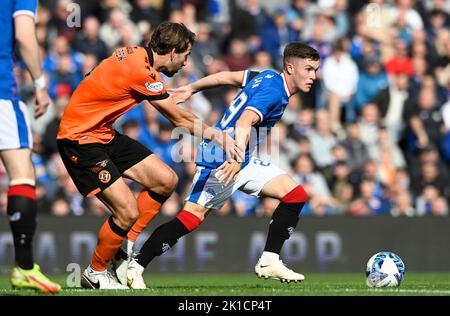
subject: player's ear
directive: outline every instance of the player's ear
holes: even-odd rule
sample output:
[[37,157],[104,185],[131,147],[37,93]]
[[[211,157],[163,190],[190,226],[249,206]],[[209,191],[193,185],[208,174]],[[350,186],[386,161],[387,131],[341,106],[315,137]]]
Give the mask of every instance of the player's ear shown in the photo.
[[289,63],[287,63],[285,67],[286,71],[289,75],[292,75],[294,71],[294,69],[293,64]]
[[172,62],[174,58],[176,53],[175,48],[174,47],[170,52],[170,58],[171,62]]

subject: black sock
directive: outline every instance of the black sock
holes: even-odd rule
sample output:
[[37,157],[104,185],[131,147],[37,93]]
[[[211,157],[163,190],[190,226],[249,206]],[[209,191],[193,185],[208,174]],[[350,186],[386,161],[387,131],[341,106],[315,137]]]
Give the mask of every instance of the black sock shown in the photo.
[[15,263],[20,267],[24,269],[32,269],[34,264],[32,246],[32,242],[36,227],[36,221],[37,207],[35,199],[20,195],[8,195],[7,212],[13,237],[15,253]]
[[136,258],[139,264],[145,268],[155,257],[161,255],[172,247],[177,243],[178,239],[190,232],[177,217],[170,221],[158,227],[147,240],[142,247],[137,257]]
[[280,202],[280,203],[273,213],[271,221],[264,251],[272,252],[279,254],[284,243],[290,236],[293,232],[298,222],[300,212],[302,208],[305,203],[288,203]]

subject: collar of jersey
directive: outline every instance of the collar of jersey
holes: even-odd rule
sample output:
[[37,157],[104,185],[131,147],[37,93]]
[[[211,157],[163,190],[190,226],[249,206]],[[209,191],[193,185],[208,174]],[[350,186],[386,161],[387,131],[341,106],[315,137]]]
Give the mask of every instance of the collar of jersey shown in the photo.
[[153,67],[154,62],[153,53],[153,52],[150,47],[144,47],[147,52],[149,59],[151,68],[152,67]]
[[286,93],[289,98],[292,94],[289,89],[289,87],[286,80],[284,73],[285,72],[281,72],[280,75],[282,78],[283,83],[285,90]]

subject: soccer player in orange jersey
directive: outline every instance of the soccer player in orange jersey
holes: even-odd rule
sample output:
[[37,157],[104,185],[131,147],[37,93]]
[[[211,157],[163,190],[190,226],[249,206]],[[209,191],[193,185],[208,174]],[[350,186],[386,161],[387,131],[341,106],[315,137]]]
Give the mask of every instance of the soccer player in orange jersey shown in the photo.
[[[162,204],[173,192],[178,180],[174,171],[142,144],[114,130],[112,124],[122,115],[140,102],[147,100],[175,126],[187,128],[192,134],[207,139],[216,141],[232,157],[241,155],[232,138],[225,133],[204,124],[197,128],[193,128],[197,117],[190,112],[180,109],[166,91],[159,72],[171,77],[185,65],[196,36],[181,23],[164,22],[155,29],[149,44],[145,47],[136,46],[119,48],[108,58],[104,60],[82,81],[73,94],[62,118],[57,136],[59,152],[68,171],[79,191],[85,196],[97,196],[111,211],[112,215],[102,226],[98,235],[98,243],[89,265],[82,275],[82,286],[91,288],[110,289],[124,289],[128,287],[117,282],[107,270],[107,266],[116,254],[124,240],[134,241],[139,233],[143,230],[158,212]],[[136,199],[123,178],[131,179],[146,187]]]

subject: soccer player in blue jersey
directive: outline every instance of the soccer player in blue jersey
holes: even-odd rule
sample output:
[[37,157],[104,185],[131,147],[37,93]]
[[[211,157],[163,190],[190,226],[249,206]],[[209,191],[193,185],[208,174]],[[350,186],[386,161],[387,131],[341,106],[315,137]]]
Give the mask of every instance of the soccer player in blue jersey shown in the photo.
[[[276,279],[287,282],[304,280],[304,276],[287,268],[279,258],[279,254],[284,243],[296,227],[301,210],[307,199],[307,195],[303,187],[294,181],[287,173],[271,163],[251,156],[252,151],[267,133],[259,133],[252,135],[252,126],[257,131],[264,127],[267,131],[280,120],[291,96],[298,91],[309,92],[316,78],[316,72],[320,63],[320,57],[316,50],[302,43],[291,43],[285,47],[283,59],[284,67],[280,74],[270,70],[259,72],[249,70],[234,72],[222,72],[205,77],[189,85],[173,90],[173,96],[178,102],[183,102],[196,92],[221,85],[234,85],[242,88],[215,127],[221,130],[232,130],[236,143],[242,148],[246,148],[244,161],[225,161],[225,156],[221,148],[209,141],[204,141],[200,144],[196,160],[197,170],[183,209],[174,219],[158,227],[144,244],[138,255],[129,261],[127,274],[128,284],[131,288],[146,288],[142,274],[149,262],[173,246],[179,238],[196,229],[202,222],[211,209],[220,209],[228,198],[237,190],[256,196],[272,197],[280,201],[271,219],[265,248],[255,268],[256,274],[260,277]],[[248,142],[255,137],[255,142]]]
[[2,8],[0,12],[0,29],[2,33],[0,37],[0,156],[10,179],[7,204],[7,212],[13,236],[15,255],[15,263],[10,280],[13,287],[18,288],[31,288],[47,293],[57,293],[60,289],[59,285],[51,281],[40,272],[40,267],[33,261],[32,246],[32,241],[36,228],[36,215],[37,211],[35,187],[35,173],[31,159],[32,137],[26,105],[22,102],[17,94],[17,86],[13,68],[15,63],[14,50],[16,44],[23,60],[34,81],[35,95],[36,99],[34,116],[37,118],[44,114],[50,102],[40,62],[40,51],[35,32],[35,19],[37,7],[37,0],[7,0],[2,2]]

